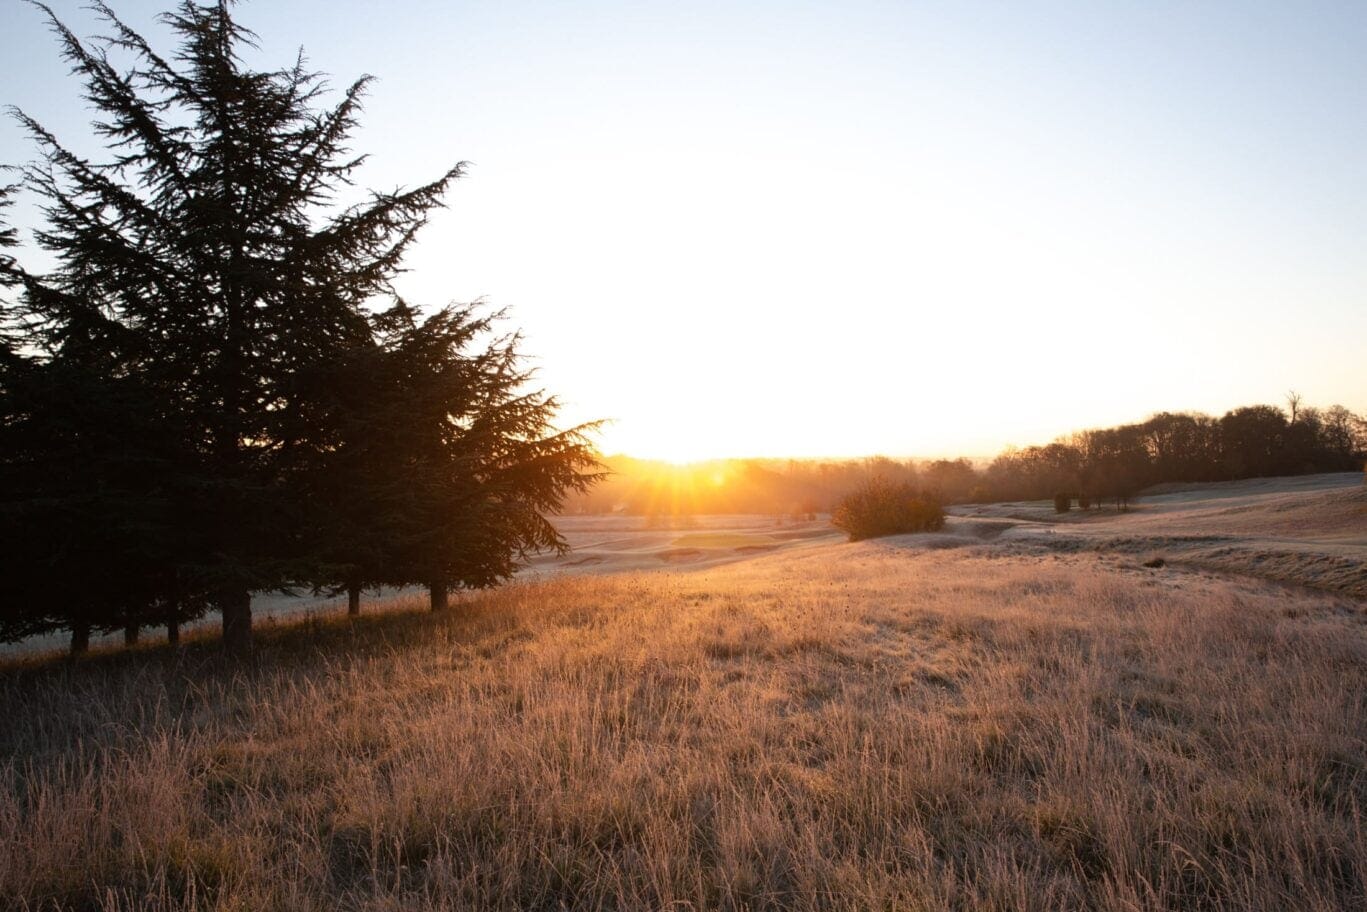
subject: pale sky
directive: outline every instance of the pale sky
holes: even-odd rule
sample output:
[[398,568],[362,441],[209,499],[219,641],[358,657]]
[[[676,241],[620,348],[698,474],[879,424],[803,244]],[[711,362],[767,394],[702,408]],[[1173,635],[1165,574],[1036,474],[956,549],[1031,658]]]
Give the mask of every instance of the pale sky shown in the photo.
[[[373,156],[361,180],[380,189],[427,180],[458,159],[473,163],[411,257],[402,290],[419,305],[482,297],[509,310],[546,387],[566,401],[565,419],[615,418],[600,440],[604,451],[673,459],[761,455],[989,455],[1008,444],[1042,443],[1074,429],[1138,420],[1157,410],[1222,411],[1300,391],[1309,403],[1367,411],[1367,3],[1143,2],[1124,3],[392,2],[260,0],[239,5],[236,18],[261,34],[260,65],[289,63],[298,46],[340,86],[365,71],[378,76],[354,147]],[[38,12],[16,0],[0,0],[0,103],[19,105],[76,147],[92,150],[77,82],[67,76]],[[152,18],[168,1],[112,0],[123,17],[165,49],[169,40]],[[32,150],[9,122],[0,124],[0,162],[23,163]],[[51,1],[81,36],[97,30],[79,2]]]

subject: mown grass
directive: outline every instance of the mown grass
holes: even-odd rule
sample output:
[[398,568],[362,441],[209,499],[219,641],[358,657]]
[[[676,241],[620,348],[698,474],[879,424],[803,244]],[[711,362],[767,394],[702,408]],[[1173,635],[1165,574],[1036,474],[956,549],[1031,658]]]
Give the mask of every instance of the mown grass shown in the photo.
[[995,556],[984,550],[909,552],[891,542],[821,547],[690,573],[567,578],[466,598],[440,618],[398,604],[383,615],[270,630],[249,664],[224,663],[209,644],[60,664],[19,664],[0,676],[0,900],[12,908],[149,909],[1346,909],[1367,907],[1367,743],[1367,635],[1361,603],[1167,570],[1140,572],[1093,555]]

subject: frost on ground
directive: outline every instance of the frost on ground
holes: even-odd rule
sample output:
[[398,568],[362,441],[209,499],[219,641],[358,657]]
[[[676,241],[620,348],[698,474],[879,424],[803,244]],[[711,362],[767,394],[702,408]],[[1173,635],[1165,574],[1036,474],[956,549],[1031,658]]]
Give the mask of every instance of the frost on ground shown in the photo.
[[1367,599],[1367,489],[1358,473],[1331,474],[1198,485],[1162,485],[1123,512],[1108,508],[1055,515],[1045,502],[956,507],[960,528],[971,529],[978,523],[1015,523],[1000,539],[1023,550],[1086,551],[1137,557],[1300,585]]
[[[546,576],[490,593],[466,595],[441,616],[398,598],[358,620],[319,618],[266,630],[250,664],[227,664],[210,642],[95,656],[74,665],[30,659],[0,671],[0,894],[11,907],[40,909],[538,909],[1327,910],[1367,908],[1367,620],[1362,599],[1174,565],[1146,569],[1138,541],[1239,535],[1237,530],[1165,529],[1144,512],[1057,526],[1052,536],[1089,545],[1073,549],[1039,546],[1017,520],[963,517],[953,534],[862,542],[812,541],[723,563],[657,563],[654,571]],[[1111,524],[1135,541],[1108,551],[1078,530]],[[664,548],[745,547],[719,534]]]

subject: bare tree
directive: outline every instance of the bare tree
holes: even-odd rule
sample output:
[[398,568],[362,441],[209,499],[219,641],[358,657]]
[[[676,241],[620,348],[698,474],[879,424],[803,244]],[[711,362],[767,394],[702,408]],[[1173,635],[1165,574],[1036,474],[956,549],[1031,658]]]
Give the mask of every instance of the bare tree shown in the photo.
[[1295,424],[1298,418],[1299,410],[1303,397],[1300,393],[1294,390],[1289,390],[1286,395],[1286,399],[1290,414],[1290,423]]

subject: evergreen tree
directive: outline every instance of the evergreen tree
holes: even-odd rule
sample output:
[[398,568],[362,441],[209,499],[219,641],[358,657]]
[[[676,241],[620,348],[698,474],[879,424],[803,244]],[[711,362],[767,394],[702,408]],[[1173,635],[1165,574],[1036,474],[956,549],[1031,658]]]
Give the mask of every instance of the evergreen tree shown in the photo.
[[15,534],[19,527],[19,517],[11,502],[15,484],[13,444],[16,436],[13,431],[19,412],[16,401],[33,365],[17,348],[14,336],[16,307],[10,296],[23,280],[16,259],[7,252],[17,245],[17,232],[6,219],[6,210],[12,205],[17,186],[0,186],[0,318],[4,318],[0,325],[0,553],[5,553],[8,565],[12,567],[4,594],[0,599],[0,641],[11,641],[51,629],[51,621],[39,604],[32,600],[26,565],[12,549],[23,540]]
[[540,551],[565,552],[567,544],[545,514],[559,512],[567,492],[584,492],[603,476],[586,436],[599,425],[595,422],[557,432],[551,424],[560,406],[554,397],[528,387],[533,374],[522,366],[516,334],[495,339],[475,355],[465,355],[464,350],[477,335],[487,331],[499,315],[476,320],[469,308],[443,310],[409,332],[414,347],[429,354],[427,377],[416,388],[427,415],[417,428],[430,434],[431,457],[423,464],[426,496],[415,512],[416,526],[408,538],[404,565],[413,580],[428,585],[434,610],[445,608],[447,587],[484,588],[510,578],[523,560]]
[[[389,293],[403,254],[461,167],[414,189],[371,194],[361,204],[338,204],[362,160],[346,150],[368,77],[354,82],[330,108],[317,107],[325,85],[301,60],[275,71],[252,71],[241,62],[254,37],[233,20],[227,0],[209,4],[183,3],[163,19],[180,41],[175,55],[165,58],[102,3],[94,4],[111,33],[93,48],[82,43],[45,7],[55,32],[100,119],[94,127],[110,148],[110,160],[97,163],[76,155],[29,116],[15,112],[44,152],[44,161],[27,169],[27,183],[45,199],[46,227],[36,236],[59,262],[54,273],[30,284],[25,297],[26,343],[41,359],[78,358],[85,348],[111,360],[154,406],[154,422],[181,439],[172,470],[179,518],[193,524],[178,537],[196,547],[182,550],[172,572],[177,591],[210,591],[223,616],[224,642],[239,650],[250,641],[250,593],[306,576],[316,552],[303,540],[301,493],[291,485],[319,450],[303,380],[319,365],[370,342],[371,326],[363,305]],[[120,70],[110,53],[132,60]]]
[[525,558],[541,550],[564,550],[564,540],[544,515],[559,510],[567,492],[583,492],[600,477],[599,464],[586,439],[595,423],[556,432],[551,425],[558,406],[554,398],[526,388],[531,375],[520,367],[517,336],[496,337],[492,332],[501,314],[481,314],[476,306],[448,307],[422,321],[402,302],[377,319],[377,344],[356,348],[349,358],[318,374],[319,401],[331,402],[331,411],[319,424],[336,430],[335,444],[318,458],[312,484],[316,537],[323,554],[315,565],[330,572],[316,587],[348,591],[353,611],[364,586],[421,584],[431,589],[433,608],[445,607],[449,588],[486,588],[512,576]]
[[6,603],[0,611],[0,639],[14,639],[59,628],[71,630],[73,651],[82,652],[91,632],[123,628],[133,641],[143,625],[184,619],[194,599],[171,600],[171,579],[179,552],[187,546],[176,512],[175,466],[179,453],[156,412],[154,401],[135,378],[103,370],[93,362],[62,351],[43,361],[7,351],[0,371],[0,541],[11,570],[7,575]]
[[392,332],[394,310],[375,317],[375,336],[305,375],[311,385],[306,398],[314,408],[312,440],[319,446],[303,465],[298,487],[304,492],[305,537],[313,551],[310,576],[315,594],[347,592],[349,614],[359,614],[362,590],[400,582],[393,572],[394,543],[402,527],[405,492],[411,483],[400,442],[404,439],[404,422],[412,419],[406,379],[411,372]]
[[[19,185],[0,185],[0,294],[5,294],[20,281],[19,269],[15,258],[6,251],[17,246],[18,240],[17,231],[9,223],[5,213],[12,204],[14,194],[19,190]],[[0,298],[0,304],[7,313],[12,306],[4,298]]]

